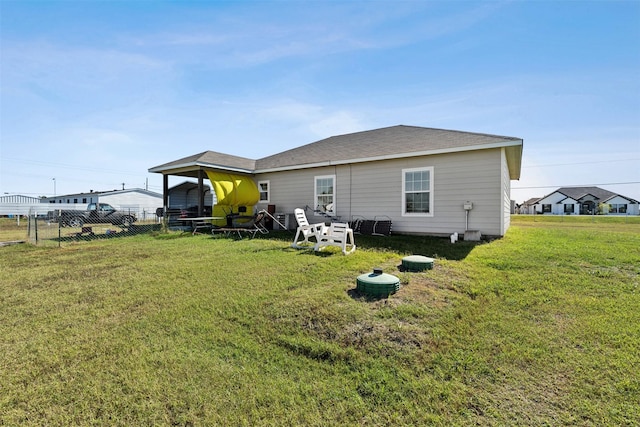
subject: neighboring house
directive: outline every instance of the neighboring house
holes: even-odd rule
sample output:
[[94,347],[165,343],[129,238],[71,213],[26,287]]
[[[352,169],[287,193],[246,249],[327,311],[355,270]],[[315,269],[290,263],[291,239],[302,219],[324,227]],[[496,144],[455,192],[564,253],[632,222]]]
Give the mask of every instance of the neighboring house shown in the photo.
[[[332,137],[257,160],[208,151],[151,168],[149,172],[164,174],[164,206],[168,206],[168,175],[196,177],[202,190],[207,176],[212,183],[218,200],[212,212],[215,217],[217,205],[227,206],[221,212],[237,211],[241,203],[261,209],[275,206],[276,212],[291,213],[298,207],[308,207],[307,215],[313,223],[330,217],[348,221],[357,218],[385,217],[392,219],[394,232],[408,234],[448,235],[454,232],[463,233],[466,229],[479,231],[484,235],[503,236],[510,225],[510,181],[520,178],[523,142],[520,138],[402,125]],[[204,207],[204,195],[199,194],[199,207]],[[234,193],[243,194],[232,202]]]
[[126,211],[130,211],[136,214],[139,219],[146,219],[154,216],[157,208],[163,206],[163,198],[161,194],[142,189],[137,188],[130,189],[107,191],[91,191],[88,193],[82,193],[63,195],[52,197],[48,197],[40,199],[42,203],[58,204],[62,203],[67,204],[74,204],[81,205],[85,207],[90,203],[105,203],[109,204],[118,210]]
[[635,200],[598,187],[561,187],[553,192],[537,200],[534,204],[534,214],[573,215],[592,215],[596,214],[619,215],[639,215],[639,202]]
[[540,198],[531,198],[524,202],[518,207],[517,212],[517,213],[522,214],[535,214],[536,204]]

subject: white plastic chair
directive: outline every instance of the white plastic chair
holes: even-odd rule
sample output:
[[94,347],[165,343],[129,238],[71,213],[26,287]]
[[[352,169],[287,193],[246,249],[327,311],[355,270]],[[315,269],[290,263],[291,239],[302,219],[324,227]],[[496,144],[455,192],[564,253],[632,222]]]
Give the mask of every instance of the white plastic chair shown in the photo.
[[[352,253],[357,249],[354,241],[353,232],[347,223],[341,223],[335,222],[330,225],[327,230],[317,236],[317,242],[315,245],[314,250],[319,251],[328,246],[335,246],[340,247],[345,255]],[[352,246],[348,251],[347,246]]]
[[[324,223],[309,224],[304,210],[300,208],[294,209],[294,214],[298,225],[292,248],[305,248],[300,245],[305,243],[309,244],[313,243],[308,239],[314,237],[317,243],[320,235],[324,233],[327,228]],[[302,236],[303,240],[299,240]]]

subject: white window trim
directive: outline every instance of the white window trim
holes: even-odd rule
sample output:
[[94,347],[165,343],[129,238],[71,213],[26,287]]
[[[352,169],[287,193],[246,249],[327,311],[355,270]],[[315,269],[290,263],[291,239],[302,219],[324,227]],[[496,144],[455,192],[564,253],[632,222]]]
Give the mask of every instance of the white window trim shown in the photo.
[[333,175],[323,175],[314,177],[314,191],[313,210],[317,209],[317,202],[318,198],[317,187],[317,181],[321,179],[329,179],[329,178],[333,180],[333,210],[325,212],[334,216],[337,210],[336,197],[337,192],[336,188],[336,174]]
[[[402,169],[401,210],[401,215],[404,217],[434,217],[434,193],[433,189],[434,185],[434,166],[430,166],[426,167],[412,168]],[[417,213],[405,212],[406,200],[406,193],[405,189],[406,179],[406,172],[415,172],[418,171],[429,171],[429,213]]]
[[260,180],[262,181],[258,181],[258,185],[259,195],[262,193],[260,185],[266,183],[267,187],[267,199],[265,200],[258,200],[258,203],[269,203],[270,201],[270,195],[271,191],[270,184],[270,180]]

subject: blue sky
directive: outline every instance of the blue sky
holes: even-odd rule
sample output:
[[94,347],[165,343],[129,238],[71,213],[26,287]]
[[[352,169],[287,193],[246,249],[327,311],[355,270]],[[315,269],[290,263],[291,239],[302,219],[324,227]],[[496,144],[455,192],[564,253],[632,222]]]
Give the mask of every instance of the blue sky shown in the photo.
[[521,181],[512,181],[512,196],[518,203],[568,185],[596,185],[640,200],[640,1],[305,1],[0,1],[0,194],[54,195],[88,191],[139,187],[161,192],[161,175],[146,172],[150,167],[208,150],[256,159],[334,135],[401,124],[513,136],[525,139]]

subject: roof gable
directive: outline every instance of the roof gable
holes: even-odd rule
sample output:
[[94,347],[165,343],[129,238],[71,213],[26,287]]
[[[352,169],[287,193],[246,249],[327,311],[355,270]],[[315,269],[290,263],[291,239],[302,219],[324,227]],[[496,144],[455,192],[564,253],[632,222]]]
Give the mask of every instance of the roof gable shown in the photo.
[[571,197],[566,197],[563,199],[558,201],[557,204],[568,204],[570,203],[568,202],[573,202],[569,204],[574,204],[580,203],[575,199]]
[[550,193],[543,197],[538,199],[535,203],[536,204],[546,204],[557,203],[558,201],[566,199],[569,196],[559,189],[555,191],[551,193]]
[[615,194],[609,198],[604,200],[605,203],[607,203],[614,199],[618,198],[622,200],[619,201],[623,201],[623,200],[628,202],[631,204],[637,204],[638,202],[637,200],[624,196],[617,194]]

